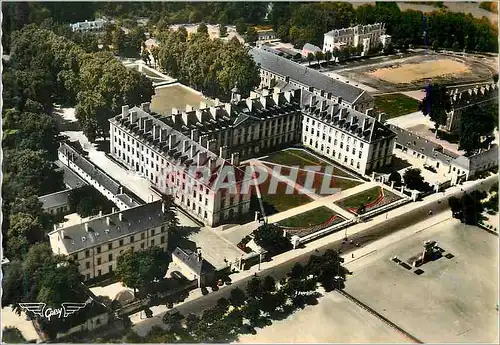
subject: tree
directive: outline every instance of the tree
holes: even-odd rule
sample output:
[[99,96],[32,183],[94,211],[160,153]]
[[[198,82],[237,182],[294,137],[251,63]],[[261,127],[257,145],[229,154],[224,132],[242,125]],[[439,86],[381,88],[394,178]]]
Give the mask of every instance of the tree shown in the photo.
[[232,289],[230,293],[230,299],[231,303],[234,307],[238,307],[244,305],[246,300],[246,296],[244,292],[240,289],[238,288],[234,288],[236,289]]
[[462,212],[462,217],[461,221],[466,224],[471,225],[477,225],[481,217],[481,213],[483,212],[484,208],[481,201],[485,197],[485,193],[483,193],[476,191],[472,192],[464,195],[461,200]]
[[324,55],[324,59],[325,59],[327,63],[331,61],[330,60],[332,59],[332,52],[330,51],[326,51]]
[[8,257],[13,258],[17,257],[31,245],[45,239],[45,235],[43,231],[43,228],[38,219],[29,214],[23,213],[16,213],[10,216],[10,226],[7,233],[7,241],[8,245],[6,248]]
[[258,39],[258,34],[254,27],[249,27],[246,32],[246,42],[250,44],[254,44]]
[[236,30],[238,34],[243,35],[247,32],[247,26],[244,20],[243,19],[239,19],[235,21]]
[[491,103],[475,104],[471,106],[467,106],[461,109],[461,113],[459,125],[459,149],[465,151],[467,155],[472,155],[480,149],[486,147],[492,139],[494,129],[498,122],[498,107],[495,101]]
[[134,296],[137,289],[144,287],[152,282],[156,279],[162,279],[164,276],[168,267],[168,260],[165,253],[160,247],[152,247],[145,250],[135,252],[130,249],[128,250],[118,257],[117,266],[115,273],[116,275],[126,286],[134,289]]
[[315,55],[311,52],[309,52],[307,56],[307,61],[309,62],[309,66],[310,66],[312,61],[314,61],[315,57]]
[[68,197],[69,206],[72,211],[76,212],[79,216],[83,218],[99,214],[100,210],[105,214],[110,213],[115,205],[105,197],[92,186],[87,185],[80,188],[71,190]]
[[499,74],[497,73],[496,72],[493,76],[493,81],[496,85],[498,82],[499,78]]
[[453,49],[451,50],[458,51],[460,49],[459,44],[457,41],[453,41],[455,42],[453,43],[451,48]]
[[222,37],[226,37],[228,35],[227,31],[227,27],[225,25],[219,24],[219,35],[222,39]]
[[422,175],[421,174],[421,170],[417,168],[410,168],[405,171],[405,172],[403,176],[404,184],[405,182],[406,187],[410,189],[419,190],[421,189],[423,184],[424,184],[424,179]]
[[321,67],[320,61],[324,59],[324,55],[322,51],[316,51],[315,54],[315,58],[318,63],[319,67]]
[[203,16],[203,14],[199,11],[195,10],[197,11],[192,11],[189,15],[189,23],[198,23],[202,20]]
[[10,326],[6,326],[8,327],[3,328],[2,333],[3,341],[6,343],[27,343],[27,341],[24,337],[19,329],[15,327]]
[[462,208],[461,203],[459,198],[455,197],[451,197],[448,199],[448,203],[452,212],[453,217],[456,218],[461,218],[462,214]]
[[275,291],[276,289],[276,283],[273,277],[269,276],[266,276],[263,281],[262,284],[262,288],[265,293],[271,293]]
[[401,184],[401,175],[396,171],[392,172],[391,173],[389,176],[389,182],[394,182],[395,187],[396,186],[400,186]]
[[248,297],[255,299],[261,298],[263,294],[264,293],[261,279],[257,277],[253,277],[248,283],[246,289]]
[[447,118],[447,112],[449,112],[451,108],[451,104],[450,97],[447,92],[446,86],[437,84],[430,84],[426,86],[426,95],[419,105],[419,110],[423,112],[423,114],[429,116],[434,123],[436,138],[437,136],[439,127],[446,124]]
[[197,28],[197,33],[199,34],[208,35],[208,29],[207,25],[203,22],[199,24]]
[[260,246],[270,253],[273,254],[281,253],[285,251],[290,249],[292,246],[290,242],[287,238],[283,236],[282,230],[274,224],[264,224],[254,231],[254,241]]
[[301,279],[304,277],[305,271],[303,266],[299,263],[295,263],[288,275],[289,275],[290,279]]

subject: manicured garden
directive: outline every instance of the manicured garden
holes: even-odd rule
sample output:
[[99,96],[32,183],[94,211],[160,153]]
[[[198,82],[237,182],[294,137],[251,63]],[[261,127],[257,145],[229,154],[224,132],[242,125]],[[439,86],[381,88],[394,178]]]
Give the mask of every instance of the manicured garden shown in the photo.
[[418,111],[419,101],[415,99],[399,93],[391,94],[375,96],[375,110],[378,112],[384,112],[387,119],[397,117]]
[[376,187],[369,189],[362,192],[337,201],[335,204],[352,213],[364,213],[375,209],[393,202],[397,200],[401,199],[401,197],[387,190],[380,187]]
[[281,221],[277,224],[284,227],[293,227],[297,228],[302,227],[307,227],[316,225],[321,224],[329,220],[333,216],[337,214],[334,211],[325,206],[321,206],[312,210],[299,214]]

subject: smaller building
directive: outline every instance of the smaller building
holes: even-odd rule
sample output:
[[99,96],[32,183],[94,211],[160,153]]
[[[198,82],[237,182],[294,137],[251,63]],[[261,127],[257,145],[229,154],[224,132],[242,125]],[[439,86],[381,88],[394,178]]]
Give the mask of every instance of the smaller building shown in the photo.
[[205,260],[202,257],[201,251],[198,248],[198,252],[194,252],[188,249],[182,249],[177,247],[172,254],[172,261],[175,265],[179,267],[181,273],[189,280],[198,280],[198,287],[203,287],[211,283],[214,277],[214,268]]
[[258,39],[260,41],[264,41],[273,40],[277,38],[277,36],[274,30],[270,29],[268,30],[261,30],[257,31]]
[[39,197],[38,199],[42,204],[42,209],[46,212],[52,215],[65,215],[70,213],[69,199],[70,191],[68,190],[62,190],[64,191],[57,192]]
[[382,38],[385,34],[385,23],[374,23],[376,24],[358,25],[352,27],[332,30],[324,34],[323,52],[332,51],[336,48],[339,49],[344,45],[357,47],[359,45],[363,45],[363,51],[365,52],[374,47],[383,40],[387,40],[387,37]]
[[302,55],[303,57],[307,57],[309,53],[311,53],[315,56],[316,52],[321,52],[322,50],[322,49],[312,44],[308,43],[306,43],[303,47],[302,51]]
[[109,21],[103,18],[99,18],[93,21],[89,21],[87,20],[83,22],[79,22],[70,24],[70,27],[73,32],[77,31],[82,32],[98,32],[103,30],[104,29],[104,25]]

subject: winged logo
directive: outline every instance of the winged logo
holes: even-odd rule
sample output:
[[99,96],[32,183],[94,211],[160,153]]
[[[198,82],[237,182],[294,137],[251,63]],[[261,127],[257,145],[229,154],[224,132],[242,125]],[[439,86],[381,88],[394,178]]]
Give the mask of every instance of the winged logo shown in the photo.
[[46,304],[44,303],[19,303],[19,305],[23,310],[32,312],[33,313],[36,315],[42,316],[43,318],[43,312],[45,308]]
[[75,313],[86,306],[89,303],[87,302],[81,303],[65,302],[67,303],[62,303],[62,305],[64,312],[64,317],[67,317]]

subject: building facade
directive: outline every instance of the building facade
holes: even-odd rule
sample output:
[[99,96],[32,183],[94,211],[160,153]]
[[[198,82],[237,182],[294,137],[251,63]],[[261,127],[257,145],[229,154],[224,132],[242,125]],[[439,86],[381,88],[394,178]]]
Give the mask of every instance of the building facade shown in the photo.
[[454,132],[457,131],[460,125],[460,120],[462,113],[462,109],[477,104],[481,104],[498,102],[498,86],[494,83],[486,83],[488,84],[477,85],[472,88],[470,87],[461,87],[449,88],[449,92],[451,103],[451,110],[447,114],[447,121],[444,129],[450,132]]
[[89,221],[64,228],[56,229],[48,234],[51,247],[54,254],[69,256],[79,264],[79,270],[86,280],[92,279],[114,271],[117,266],[117,259],[124,251],[131,249],[137,251],[157,246],[166,250],[168,241],[168,227],[164,215],[167,206],[160,201],[147,204],[93,219]]
[[324,34],[323,52],[332,51],[336,48],[338,49],[344,46],[352,46],[356,47],[359,45],[363,45],[363,50],[367,52],[371,48],[380,43],[387,42],[387,38],[385,34],[385,23],[374,23],[376,24],[360,25],[347,28],[337,29],[328,32]]
[[347,168],[364,176],[374,170],[391,164],[396,134],[384,125],[384,114],[379,114],[376,119],[373,115],[373,110],[367,110],[364,114],[358,111],[344,107],[340,104],[322,97],[318,97],[310,92],[302,97],[303,119],[302,145],[311,149]]
[[363,112],[374,107],[374,98],[366,91],[354,85],[348,84],[329,77],[313,69],[294,62],[282,57],[258,48],[254,48],[250,50],[250,54],[260,69],[261,84],[260,88],[273,88],[276,83],[283,82],[290,84],[293,88],[308,91],[313,93],[320,97],[324,97],[337,102],[346,107],[354,109]]
[[[166,195],[171,195],[176,203],[195,218],[208,225],[214,226],[223,221],[238,217],[249,212],[251,192],[248,187],[252,177],[239,169],[239,152],[228,153],[227,143],[235,143],[237,147],[241,147],[245,137],[255,135],[255,131],[247,133],[236,129],[238,123],[246,119],[246,116],[237,116],[236,123],[225,115],[231,112],[231,103],[220,107],[214,107],[183,112],[173,111],[172,116],[164,117],[150,114],[150,103],[144,103],[141,108],[124,106],[121,114],[110,119],[110,152],[113,157],[132,171],[148,179],[154,188]],[[204,128],[209,128],[208,132],[213,140],[205,133]],[[219,155],[215,154],[218,146]],[[233,124],[232,130],[227,129]],[[179,128],[183,133],[173,127]]]
[[108,21],[103,18],[99,18],[93,21],[87,21],[74,23],[70,24],[70,27],[73,32],[77,31],[80,32],[99,32],[103,30],[105,25]]

